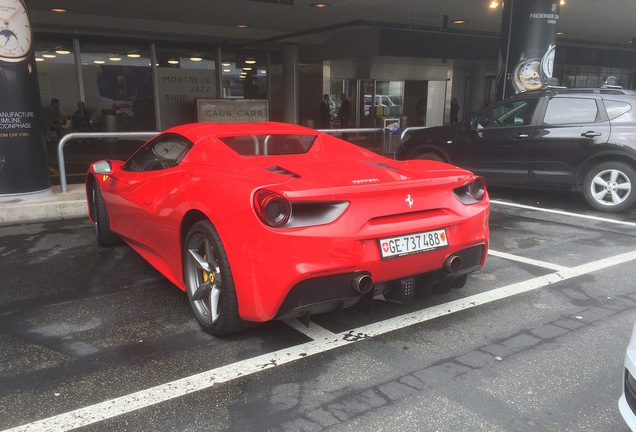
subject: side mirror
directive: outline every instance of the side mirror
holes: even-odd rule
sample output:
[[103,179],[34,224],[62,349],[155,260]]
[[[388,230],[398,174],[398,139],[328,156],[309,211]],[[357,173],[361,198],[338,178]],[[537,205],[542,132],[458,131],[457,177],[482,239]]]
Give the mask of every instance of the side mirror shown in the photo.
[[93,164],[93,171],[97,174],[111,174],[112,172],[112,168],[109,162],[107,161],[99,161]]

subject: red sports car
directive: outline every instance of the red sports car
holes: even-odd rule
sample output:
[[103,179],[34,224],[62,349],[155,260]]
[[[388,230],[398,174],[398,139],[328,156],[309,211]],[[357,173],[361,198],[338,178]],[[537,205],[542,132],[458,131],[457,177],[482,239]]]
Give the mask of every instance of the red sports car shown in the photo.
[[223,124],[201,123],[172,127],[146,143],[125,162],[108,160],[92,163],[86,181],[89,216],[95,226],[98,243],[106,246],[122,239],[172,282],[187,293],[196,318],[205,331],[218,336],[240,330],[255,322],[292,318],[308,319],[310,314],[348,307],[380,296],[393,301],[409,301],[417,292],[440,291],[463,286],[469,273],[482,267],[487,254],[489,202],[483,179],[455,166],[426,160],[394,161],[329,135],[295,125],[268,122],[257,124]]

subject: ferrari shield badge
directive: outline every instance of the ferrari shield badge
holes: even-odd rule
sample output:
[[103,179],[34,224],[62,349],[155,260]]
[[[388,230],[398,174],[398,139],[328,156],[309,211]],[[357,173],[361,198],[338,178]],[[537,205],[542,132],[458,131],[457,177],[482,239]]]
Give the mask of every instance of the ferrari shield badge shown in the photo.
[[406,203],[408,204],[409,208],[412,208],[414,202],[410,194],[408,194],[405,200]]

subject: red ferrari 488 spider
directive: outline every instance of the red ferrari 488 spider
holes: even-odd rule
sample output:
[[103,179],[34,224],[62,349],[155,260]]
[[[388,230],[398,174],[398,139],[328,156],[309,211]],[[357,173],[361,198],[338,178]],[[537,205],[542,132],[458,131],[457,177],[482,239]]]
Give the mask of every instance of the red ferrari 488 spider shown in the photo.
[[482,267],[487,254],[489,202],[483,179],[455,166],[426,160],[393,161],[329,135],[296,125],[267,122],[244,124],[199,123],[174,127],[149,140],[126,161],[103,160],[91,165],[86,181],[89,216],[95,226],[98,243],[106,246],[122,239],[180,289],[186,291],[196,318],[205,331],[217,335],[238,331],[255,322],[292,318],[308,319],[310,314],[348,307],[380,296],[393,301],[409,301],[417,292],[440,291],[464,285],[468,274]]

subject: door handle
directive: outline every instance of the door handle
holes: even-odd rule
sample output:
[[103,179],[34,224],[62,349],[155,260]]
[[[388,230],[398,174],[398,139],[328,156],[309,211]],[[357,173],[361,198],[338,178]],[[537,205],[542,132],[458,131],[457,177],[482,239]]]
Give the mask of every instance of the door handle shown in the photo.
[[601,136],[602,134],[601,132],[589,131],[588,131],[581,134],[582,137],[592,138],[594,137]]
[[529,135],[525,133],[516,133],[512,135],[513,140],[514,139],[524,139],[529,137]]

